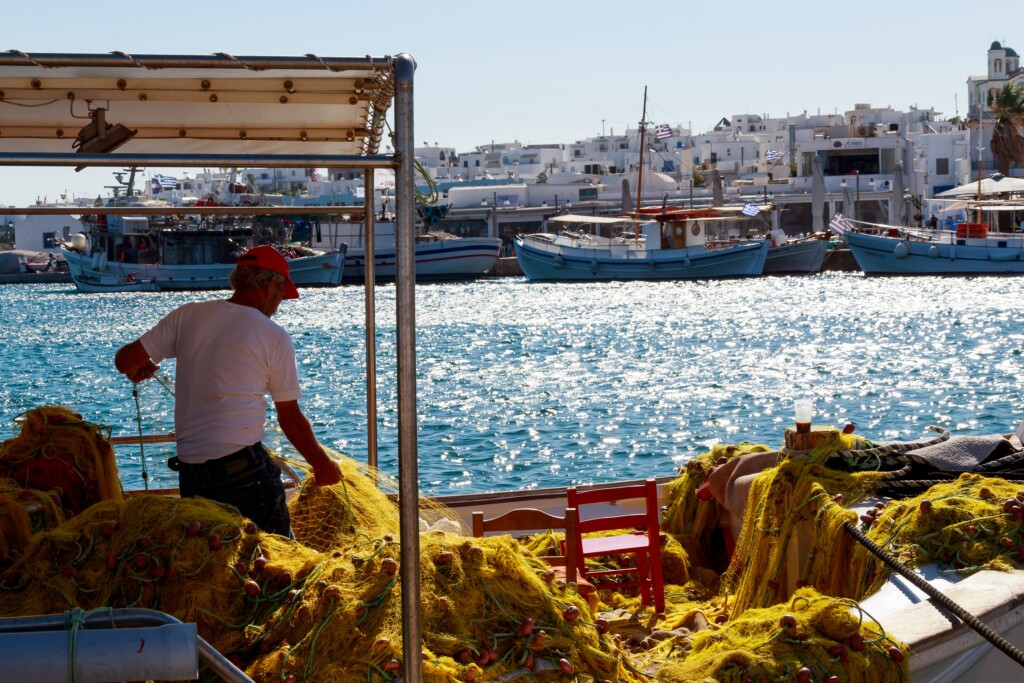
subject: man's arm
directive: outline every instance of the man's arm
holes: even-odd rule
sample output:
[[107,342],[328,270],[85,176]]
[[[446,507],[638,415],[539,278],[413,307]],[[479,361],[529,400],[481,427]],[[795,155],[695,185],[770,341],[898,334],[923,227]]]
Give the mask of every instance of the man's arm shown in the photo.
[[313,467],[314,477],[316,485],[330,485],[338,483],[341,478],[341,471],[338,463],[326,454],[317,441],[309,422],[301,410],[297,401],[274,402],[279,423],[285,435],[307,462]]
[[120,348],[115,355],[114,362],[116,369],[125,375],[134,382],[140,382],[151,377],[159,368],[151,359],[139,339]]

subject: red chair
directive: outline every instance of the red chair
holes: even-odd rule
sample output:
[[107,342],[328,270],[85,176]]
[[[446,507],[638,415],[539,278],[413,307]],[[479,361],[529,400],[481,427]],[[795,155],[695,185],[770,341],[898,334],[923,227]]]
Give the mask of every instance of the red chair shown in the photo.
[[[581,576],[600,589],[638,588],[644,605],[653,604],[658,613],[664,612],[665,604],[661,554],[659,509],[656,480],[648,479],[644,483],[613,487],[596,487],[577,490],[574,486],[568,489],[568,506],[578,511],[579,518],[576,539],[577,568]],[[586,558],[632,554],[636,567],[619,567],[588,569],[585,563]],[[631,531],[619,535],[584,538],[584,534],[627,529]],[[631,512],[623,502],[633,500],[632,508],[640,511]]]
[[[564,518],[537,509],[529,508],[512,509],[506,513],[484,520],[484,513],[477,511],[472,513],[472,532],[474,537],[482,537],[488,532],[564,530],[566,540],[576,537],[577,513],[575,509],[566,509]],[[540,558],[552,566],[564,566],[566,583],[577,583],[577,570],[576,545],[566,542],[562,555],[547,555]]]

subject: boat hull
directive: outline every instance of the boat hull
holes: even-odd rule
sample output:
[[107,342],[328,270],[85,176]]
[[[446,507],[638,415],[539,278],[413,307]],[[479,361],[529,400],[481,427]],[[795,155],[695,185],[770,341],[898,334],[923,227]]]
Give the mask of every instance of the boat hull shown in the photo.
[[815,239],[796,242],[792,242],[776,247],[769,248],[763,270],[763,274],[806,274],[819,272],[828,249],[829,242],[825,240]]
[[524,275],[530,280],[551,281],[667,280],[751,277],[762,275],[769,246],[769,241],[762,241],[715,250],[698,247],[647,250],[634,248],[628,245],[605,245],[594,247],[576,247],[521,237],[516,241],[516,256]]
[[[230,274],[235,264],[179,265],[147,264],[109,261],[69,251],[65,254],[72,277],[78,287],[78,283],[125,282],[134,279],[140,281],[153,281],[160,290],[182,290],[225,289],[230,288]],[[344,248],[337,251],[289,259],[290,277],[297,287],[336,286],[341,284],[344,270],[345,252]],[[80,286],[80,291],[90,291]],[[99,291],[115,291],[108,288]]]
[[107,277],[95,278],[85,274],[76,275],[72,275],[72,279],[77,289],[83,293],[113,293],[136,292],[151,292],[160,291],[160,287],[154,279],[134,280],[123,280]]
[[921,241],[851,232],[845,234],[845,239],[860,268],[868,275],[999,275],[1024,274],[1024,237],[1016,236],[957,239],[953,241]]
[[[486,275],[494,270],[503,244],[499,238],[470,237],[429,242],[417,242],[415,249],[415,270],[417,280],[469,279]],[[376,279],[395,279],[396,254],[393,245],[375,249],[374,269]],[[365,278],[366,252],[360,248],[349,248],[345,263],[345,280],[360,281]]]

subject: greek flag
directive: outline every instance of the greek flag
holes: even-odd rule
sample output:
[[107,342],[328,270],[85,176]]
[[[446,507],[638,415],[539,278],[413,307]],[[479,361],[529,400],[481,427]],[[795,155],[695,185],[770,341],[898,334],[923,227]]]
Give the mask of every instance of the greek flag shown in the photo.
[[751,217],[757,216],[760,212],[760,209],[756,206],[750,203],[745,203],[741,211],[742,214],[746,216]]
[[657,140],[660,140],[672,137],[673,133],[671,127],[667,124],[661,124],[655,127],[655,136]]
[[780,160],[784,157],[784,153],[778,150],[769,149],[766,153],[765,157],[767,162],[774,163]]
[[851,231],[855,228],[852,222],[840,213],[836,213],[831,220],[829,226],[832,232],[833,232],[837,235],[842,236],[847,232]]
[[175,189],[177,181],[177,179],[173,177],[161,175],[153,175],[154,188],[158,183],[161,189]]

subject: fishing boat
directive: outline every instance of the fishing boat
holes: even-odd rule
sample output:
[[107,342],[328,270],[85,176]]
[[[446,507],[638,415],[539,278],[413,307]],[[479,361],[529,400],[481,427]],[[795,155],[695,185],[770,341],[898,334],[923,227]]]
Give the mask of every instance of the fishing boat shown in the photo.
[[93,278],[87,274],[78,276],[72,275],[72,280],[79,291],[85,293],[112,293],[135,292],[153,292],[160,291],[160,287],[154,278],[144,279],[137,279],[131,276],[124,279],[119,279],[112,277],[105,277]]
[[1024,274],[1024,235],[1017,233],[991,232],[986,223],[961,223],[952,231],[885,225],[846,230],[841,233],[861,269],[868,275],[1011,275]]
[[[709,209],[669,209],[652,216],[650,221],[638,223],[638,219],[571,215],[564,215],[551,219],[559,224],[578,226],[589,224],[612,226],[634,225],[639,236],[625,235],[606,237],[587,232],[565,231],[559,234],[541,233],[516,237],[516,257],[527,279],[541,281],[657,280],[754,277],[762,274],[769,248],[769,241],[763,239],[740,241],[721,248],[710,249],[705,245],[710,227],[730,221],[729,209],[713,208]],[[732,214],[733,221],[739,209]]]
[[801,238],[787,239],[779,244],[773,239],[772,245],[768,250],[763,271],[764,274],[812,274],[820,271],[825,257],[829,249],[828,234],[820,233]]
[[[434,227],[417,229],[415,246],[416,280],[449,280],[477,278],[493,272],[502,247],[502,239],[487,237],[459,237]],[[351,221],[319,222],[310,228],[310,246],[317,249],[334,249],[343,244],[347,245],[344,273],[346,281],[364,281],[366,265],[366,253],[365,226],[361,219]],[[376,278],[390,280],[395,278],[397,257],[395,242],[395,222],[389,221],[374,222],[374,270]]]
[[290,239],[284,224],[269,225],[257,220],[241,220],[236,216],[219,216],[211,220],[197,221],[173,212],[182,211],[161,201],[141,198],[128,194],[110,199],[109,206],[116,209],[146,211],[146,215],[94,215],[82,217],[86,233],[75,236],[63,252],[73,279],[81,292],[91,291],[102,283],[131,285],[150,280],[161,290],[225,289],[230,287],[230,274],[238,257],[246,250],[272,238],[289,261],[291,275],[297,286],[339,286],[342,279],[346,246],[342,243],[331,251],[315,251],[296,246],[284,246]]
[[[559,224],[577,227],[587,224],[595,226],[592,232],[564,231],[558,234],[542,233],[517,236],[514,251],[526,279],[538,281],[587,281],[696,279],[758,276],[762,274],[769,246],[768,240],[731,241],[715,249],[708,249],[714,235],[712,230],[757,214],[759,209],[744,213],[748,209],[717,207],[697,209],[663,205],[659,207],[638,207],[632,215],[620,218],[574,215],[562,215],[550,219]],[[643,156],[645,147],[647,98],[645,88],[643,113],[640,126],[637,196],[643,198]],[[599,235],[598,226],[606,226],[610,229],[628,227],[626,231],[610,236]]]

